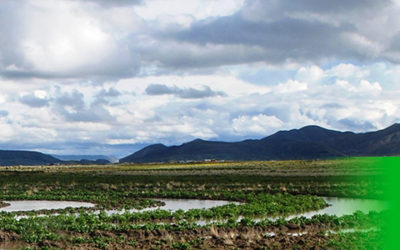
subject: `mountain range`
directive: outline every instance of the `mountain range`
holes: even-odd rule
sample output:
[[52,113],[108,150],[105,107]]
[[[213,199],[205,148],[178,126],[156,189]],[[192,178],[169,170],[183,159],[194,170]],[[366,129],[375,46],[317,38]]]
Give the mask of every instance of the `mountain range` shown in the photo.
[[96,165],[104,164],[108,164],[111,162],[107,159],[104,159],[105,157],[96,158],[96,156],[87,156],[83,158],[77,157],[71,160],[72,156],[66,157],[57,157],[50,155],[44,154],[40,152],[32,151],[5,150],[0,150],[0,166],[7,166],[26,165],[30,166],[39,165],[50,165],[59,164],[78,165],[98,164]]
[[209,141],[198,139],[183,144],[178,146],[166,146],[162,144],[154,144],[146,147],[124,158],[120,159],[120,163],[129,162],[137,162],[141,163],[148,162],[194,161],[201,161],[206,159],[225,160],[276,160],[299,159],[315,159],[331,157],[358,156],[389,156],[400,155],[400,124],[395,124],[387,128],[381,130],[363,133],[344,132],[326,129],[318,126],[307,126],[299,129],[295,129],[287,131],[280,131],[270,136],[257,140],[246,140],[238,142],[229,142]]
[[105,160],[113,163],[118,162],[118,158],[112,156],[106,155],[59,155],[53,154],[52,156],[63,161],[96,161]]
[[[150,162],[195,161],[202,161],[207,159],[224,160],[275,160],[298,159],[317,159],[331,157],[358,156],[395,156],[400,155],[400,124],[395,124],[387,128],[377,131],[362,133],[344,132],[326,129],[318,126],[307,126],[302,128],[285,131],[280,131],[267,137],[257,140],[246,140],[238,142],[231,142],[209,141],[198,139],[176,146],[166,146],[162,144],[153,144],[119,160],[120,163],[133,162],[143,163]],[[61,159],[53,156],[33,151],[0,150],[0,165],[4,166],[23,165],[81,164],[109,164],[111,160],[99,155],[93,156],[67,156]]]

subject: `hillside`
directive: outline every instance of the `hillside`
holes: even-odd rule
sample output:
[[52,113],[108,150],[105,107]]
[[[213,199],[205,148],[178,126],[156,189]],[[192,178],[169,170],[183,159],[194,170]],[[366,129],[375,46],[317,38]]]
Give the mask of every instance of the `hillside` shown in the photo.
[[24,151],[4,150],[0,150],[0,165],[3,166],[26,165],[47,165],[61,162],[60,160],[49,155],[44,154],[39,152],[31,151]]
[[287,131],[280,131],[272,135],[259,140],[247,140],[239,142],[227,142],[207,141],[199,139],[177,146],[167,146],[160,144],[151,145],[140,150],[124,158],[120,159],[120,162],[160,162],[213,159],[222,160],[274,160],[297,159],[311,159],[342,156],[373,156],[400,155],[400,124],[395,124],[385,129],[364,133],[343,132],[327,129],[317,126],[307,126],[300,129],[295,129]]

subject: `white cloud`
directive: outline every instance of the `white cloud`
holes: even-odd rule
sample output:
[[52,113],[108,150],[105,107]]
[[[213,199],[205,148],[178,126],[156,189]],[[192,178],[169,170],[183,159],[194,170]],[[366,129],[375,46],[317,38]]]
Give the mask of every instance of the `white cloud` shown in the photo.
[[215,91],[225,92],[227,96],[240,96],[255,93],[265,93],[270,91],[270,88],[266,86],[255,85],[239,79],[232,75],[224,72],[210,74],[176,75],[149,76],[145,77],[133,78],[120,80],[116,85],[118,89],[122,89],[126,91],[132,91],[138,93],[144,93],[147,87],[152,84],[163,84],[169,87],[188,88],[194,88],[196,89],[204,85],[209,87]]
[[115,43],[108,34],[103,31],[95,19],[90,15],[80,8],[78,4],[72,2],[56,1],[58,2],[50,1],[30,1],[26,7],[25,5],[27,18],[24,26],[26,30],[21,44],[21,48],[24,56],[37,70],[45,72],[63,72],[76,71],[89,64],[95,64],[100,61],[105,60],[114,49]]
[[255,116],[250,116],[244,115],[233,119],[232,125],[234,132],[240,135],[247,135],[252,134],[261,135],[265,135],[269,134],[277,129],[282,127],[283,122],[274,116],[268,116],[263,114],[259,114]]
[[367,70],[360,68],[353,64],[347,63],[342,63],[340,64],[335,66],[328,70],[328,75],[335,77],[345,78],[354,77],[362,78],[363,77],[368,77],[371,73]]
[[0,52],[1,56],[0,67],[3,63],[4,75],[11,77],[23,76],[28,77],[32,76],[45,77],[59,77],[72,78],[88,76],[96,77],[107,76],[122,76],[135,74],[139,63],[127,39],[140,29],[142,24],[131,8],[113,8],[105,9],[99,6],[79,1],[59,0],[61,1],[28,0],[17,6],[0,4],[0,8],[4,7],[4,11],[15,12],[15,16],[5,16],[4,22],[13,27],[12,31],[7,27],[0,27],[4,35],[0,42]]
[[[116,151],[133,149],[119,145],[125,143],[157,143],[177,144],[196,138],[223,140],[238,140],[251,137],[262,137],[281,129],[288,129],[314,124],[336,129],[363,131],[387,126],[400,120],[399,82],[400,76],[398,34],[400,30],[399,6],[392,2],[372,1],[341,1],[333,3],[326,1],[301,1],[294,3],[286,1],[205,0],[171,1],[151,0],[141,1],[32,0],[17,2],[8,0],[0,2],[0,30],[3,34],[0,38],[0,134],[2,145],[50,150],[74,152],[104,150]],[[147,91],[151,86],[164,86],[165,93]]]
[[35,90],[34,92],[34,96],[38,97],[36,98],[45,99],[47,96],[48,98],[48,93],[46,91],[42,90]]
[[4,103],[5,101],[6,103],[6,96],[5,95],[1,95],[0,93],[0,104]]
[[319,67],[315,65],[313,65],[309,67],[302,67],[297,71],[296,78],[297,79],[303,82],[314,83],[319,81],[323,77],[325,72]]
[[12,140],[13,140],[15,135],[14,130],[12,125],[3,123],[2,119],[0,119],[1,123],[0,124],[0,142],[6,142]]
[[[352,84],[348,81],[344,80],[337,80],[336,85],[337,86],[345,91],[344,95],[346,91],[350,92],[354,95],[361,96],[369,97],[370,96],[377,96],[381,94],[382,89],[381,85],[377,82],[370,83],[370,82],[364,79],[362,79],[358,85],[354,84]],[[340,89],[338,92],[341,93]]]
[[161,0],[147,0],[144,5],[138,6],[135,9],[136,13],[141,17],[146,20],[154,20],[158,19],[165,20],[168,18],[179,22],[179,18],[182,18],[184,16],[188,16],[192,17],[196,19],[203,19],[211,17],[231,15],[232,14],[240,9],[244,2],[244,0],[221,0],[217,1],[213,0],[188,0],[184,1],[176,0],[165,1]]
[[285,94],[289,93],[298,92],[304,91],[308,89],[308,84],[305,82],[300,82],[297,80],[289,80],[289,81],[285,83],[281,83],[273,89],[276,94]]
[[[120,143],[155,143],[178,144],[198,137],[204,139],[237,140],[264,137],[280,129],[289,129],[311,124],[315,124],[335,129],[362,131],[388,126],[400,118],[399,101],[396,92],[387,90],[374,77],[399,77],[397,66],[359,66],[347,64],[333,66],[326,69],[310,66],[297,68],[287,81],[271,86],[265,86],[240,80],[236,74],[229,69],[215,73],[199,75],[166,75],[129,78],[117,81],[108,81],[100,85],[78,81],[55,85],[52,80],[38,80],[2,81],[5,87],[2,95],[2,113],[8,114],[0,117],[4,128],[2,141],[24,142],[28,138],[30,143],[44,147],[50,145],[84,143],[97,143],[112,144],[114,148]],[[145,90],[155,82],[180,89],[201,89],[206,85],[213,91],[224,92],[226,96],[214,96],[192,99],[177,98],[172,95],[148,95]],[[335,81],[331,84],[327,84],[331,78]]]
[[379,94],[382,90],[382,89],[381,85],[377,82],[371,83],[370,82],[366,80],[362,80],[360,83],[359,90],[357,90],[363,93],[371,94],[375,95],[379,95]]

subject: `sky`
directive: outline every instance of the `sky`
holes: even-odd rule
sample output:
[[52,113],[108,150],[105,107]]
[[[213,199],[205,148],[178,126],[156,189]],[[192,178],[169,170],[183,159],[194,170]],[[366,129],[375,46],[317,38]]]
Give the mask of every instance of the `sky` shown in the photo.
[[123,157],[149,144],[158,143],[177,145],[195,139],[237,141],[249,138],[262,138],[278,131],[313,125],[343,131],[365,132],[384,128],[400,121],[400,0],[340,0],[332,1],[310,0],[114,0],[1,0],[0,6],[0,149],[34,150],[54,154],[102,154]]

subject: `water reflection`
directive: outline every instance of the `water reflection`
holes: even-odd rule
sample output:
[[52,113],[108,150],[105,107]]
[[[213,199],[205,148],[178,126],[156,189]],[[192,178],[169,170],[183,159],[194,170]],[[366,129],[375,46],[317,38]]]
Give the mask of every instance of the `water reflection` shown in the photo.
[[357,211],[362,211],[360,212],[368,213],[372,211],[380,212],[388,208],[388,203],[384,201],[380,200],[367,199],[351,198],[326,197],[322,197],[330,206],[320,210],[316,211],[312,211],[294,215],[288,216],[287,219],[290,219],[296,217],[303,216],[307,218],[310,218],[315,215],[320,215],[324,214],[340,216],[346,215],[350,215]]
[[136,212],[153,211],[158,209],[167,210],[174,212],[181,209],[186,212],[190,209],[209,209],[214,207],[221,206],[229,204],[241,204],[236,202],[221,200],[209,200],[187,199],[155,199],[155,200],[164,202],[165,204],[164,206],[160,206],[141,209],[117,210],[108,210],[104,211],[109,215],[116,214],[121,214],[125,212]]
[[[380,212],[388,207],[387,202],[378,200],[345,198],[329,197],[323,197],[330,206],[320,210],[308,212],[287,216],[286,219],[302,216],[309,218],[315,215],[319,215],[324,214],[340,216],[352,214],[357,211],[361,211],[365,213],[372,211]],[[220,200],[209,200],[187,199],[155,199],[165,203],[164,206],[141,209],[119,210],[106,210],[106,214],[121,214],[125,212],[137,212],[152,211],[158,209],[169,210],[173,212],[180,210],[187,211],[190,209],[208,209],[229,204],[235,204],[239,205],[242,203]],[[23,200],[19,201],[4,201],[10,204],[10,206],[0,208],[0,212],[2,211],[11,212],[24,211],[41,210],[45,209],[49,210],[54,209],[64,209],[68,207],[77,208],[82,207],[87,208],[94,207],[95,204],[87,202],[65,201],[30,200]]]
[[4,211],[7,212],[30,211],[43,210],[60,209],[64,209],[68,207],[77,208],[83,207],[84,208],[88,208],[93,207],[96,205],[95,204],[87,202],[67,201],[59,201],[39,200],[23,200],[19,201],[3,201],[11,205],[4,207],[0,208],[0,212]]

